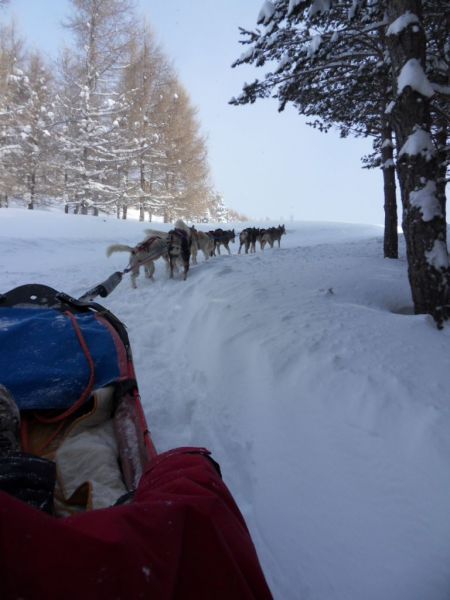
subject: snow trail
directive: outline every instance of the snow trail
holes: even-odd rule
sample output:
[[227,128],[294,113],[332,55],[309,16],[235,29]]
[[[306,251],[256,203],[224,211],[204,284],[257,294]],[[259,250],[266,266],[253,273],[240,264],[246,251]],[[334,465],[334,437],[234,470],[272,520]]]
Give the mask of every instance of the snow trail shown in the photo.
[[[134,291],[127,277],[103,303],[123,320],[129,332],[143,405],[155,443],[160,451],[180,445],[199,445],[209,447],[248,523],[275,599],[360,600],[443,600],[448,597],[450,553],[450,411],[448,407],[449,327],[439,333],[429,316],[407,314],[411,303],[404,255],[398,262],[382,259],[382,229],[373,226],[321,223],[292,223],[280,247],[250,255],[236,255],[238,245],[231,245],[233,253],[191,267],[187,281],[169,280],[162,261],[157,263],[155,282],[139,277]],[[106,245],[117,242],[135,244],[142,239],[146,224],[7,209],[0,214],[0,262],[3,291],[24,283],[43,283],[77,296],[127,264],[126,254],[105,258]]]

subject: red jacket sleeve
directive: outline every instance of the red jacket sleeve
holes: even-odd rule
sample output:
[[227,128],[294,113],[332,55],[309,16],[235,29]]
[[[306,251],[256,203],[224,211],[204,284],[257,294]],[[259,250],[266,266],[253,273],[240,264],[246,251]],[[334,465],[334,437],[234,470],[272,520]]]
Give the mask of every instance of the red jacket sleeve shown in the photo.
[[222,600],[253,599],[264,600],[272,597],[264,577],[250,536],[242,516],[226,486],[222,481],[206,450],[195,448],[182,448],[159,455],[151,462],[142,478],[132,503],[61,519],[49,516],[5,494],[0,493],[0,599],[7,600],[22,598],[26,600],[82,600],[140,599],[215,599]]

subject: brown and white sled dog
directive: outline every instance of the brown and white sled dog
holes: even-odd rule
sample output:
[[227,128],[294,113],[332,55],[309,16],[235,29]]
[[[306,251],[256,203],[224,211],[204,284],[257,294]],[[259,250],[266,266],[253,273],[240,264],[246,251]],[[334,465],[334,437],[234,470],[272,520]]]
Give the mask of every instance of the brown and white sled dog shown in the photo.
[[197,255],[199,250],[201,250],[204,256],[205,260],[207,260],[213,255],[214,251],[214,240],[206,232],[198,231],[194,228],[192,228],[192,237],[191,252],[192,264],[197,264]]
[[[171,279],[179,263],[184,267],[184,279],[186,279],[189,268],[189,263],[193,246],[193,234],[195,231],[195,227],[189,227],[181,218],[175,222],[175,228],[168,232],[154,229],[146,229],[145,233],[152,237],[158,237],[166,242],[168,246],[168,253],[166,258]],[[185,245],[184,241],[187,241],[188,249]]]
[[149,236],[142,242],[134,247],[123,244],[114,244],[109,246],[106,253],[108,257],[115,252],[130,252],[129,266],[131,273],[131,283],[133,288],[137,288],[136,279],[139,275],[140,267],[144,267],[145,277],[152,279],[155,269],[154,261],[162,257],[168,260],[168,242],[156,236]]
[[170,272],[170,276],[172,279],[178,262],[182,263],[183,269],[183,280],[186,280],[188,271],[189,271],[191,251],[192,237],[192,229],[180,219],[175,222],[175,228],[169,231],[168,236],[168,251]]

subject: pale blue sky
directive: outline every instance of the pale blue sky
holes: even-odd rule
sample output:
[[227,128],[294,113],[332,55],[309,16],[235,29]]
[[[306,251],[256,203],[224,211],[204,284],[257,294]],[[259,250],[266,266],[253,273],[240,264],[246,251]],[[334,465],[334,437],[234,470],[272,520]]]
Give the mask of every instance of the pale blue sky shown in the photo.
[[[253,28],[263,0],[137,0],[138,12],[146,16],[166,54],[172,61],[198,112],[203,132],[208,138],[209,157],[214,185],[223,196],[227,205],[255,219],[271,218],[286,221],[290,219],[360,222],[380,224],[384,223],[382,176],[379,170],[369,172],[360,168],[360,156],[370,151],[370,142],[366,140],[340,140],[336,133],[322,134],[306,126],[303,119],[291,109],[279,114],[273,101],[261,101],[251,106],[234,107],[227,104],[231,97],[240,93],[243,82],[262,76],[262,72],[248,68],[231,69],[230,65],[242,52],[239,41],[238,26]],[[70,7],[70,0],[11,0],[10,12],[15,14],[20,28],[29,45],[38,47],[51,56],[55,54],[68,34],[58,25]]]

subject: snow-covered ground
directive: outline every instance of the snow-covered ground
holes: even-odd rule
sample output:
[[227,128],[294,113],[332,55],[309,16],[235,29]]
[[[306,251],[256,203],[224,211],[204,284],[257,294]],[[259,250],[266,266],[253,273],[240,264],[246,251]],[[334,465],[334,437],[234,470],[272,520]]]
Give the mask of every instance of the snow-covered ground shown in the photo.
[[[371,225],[289,222],[281,247],[250,255],[237,255],[237,243],[231,256],[223,255],[192,267],[186,282],[168,279],[164,265],[158,263],[155,282],[139,277],[137,290],[132,290],[128,278],[102,303],[116,313],[128,326],[145,412],[158,450],[182,445],[209,446],[247,521],[274,597],[280,600],[448,600],[450,592],[450,326],[439,332],[430,317],[412,315],[404,252],[398,261],[382,259],[382,229]],[[104,255],[107,245],[117,242],[134,244],[143,239],[143,230],[150,224],[18,209],[0,209],[0,244],[1,292],[24,283],[43,283],[77,296],[128,263],[127,254]]]

